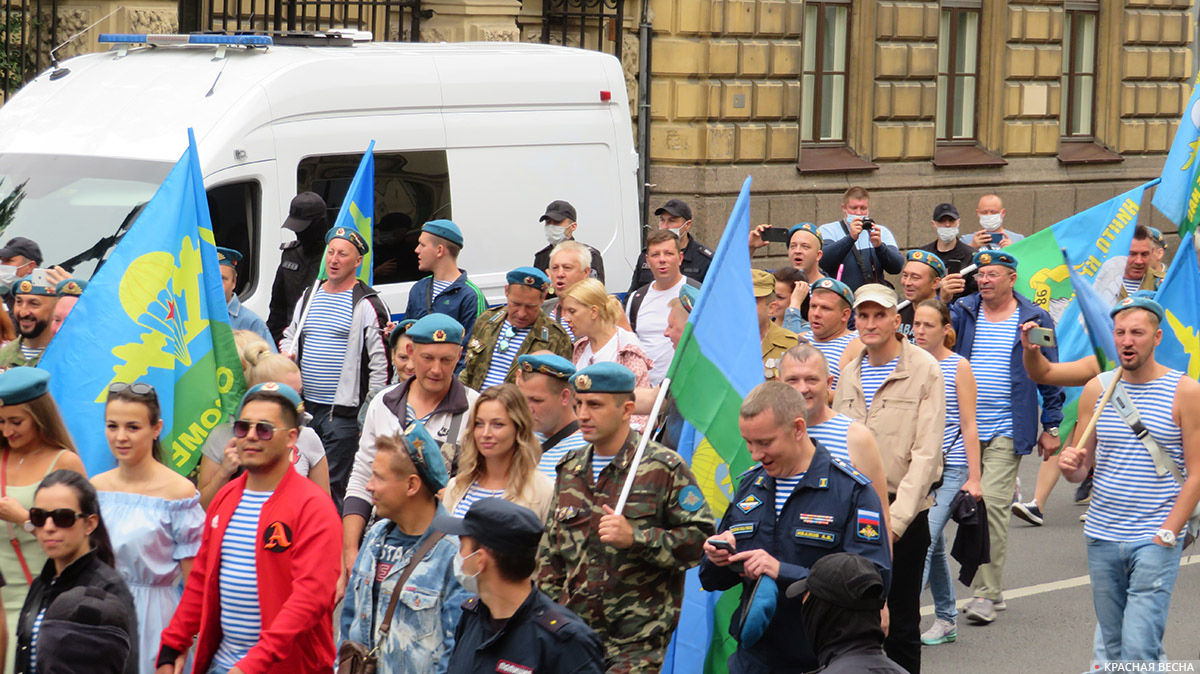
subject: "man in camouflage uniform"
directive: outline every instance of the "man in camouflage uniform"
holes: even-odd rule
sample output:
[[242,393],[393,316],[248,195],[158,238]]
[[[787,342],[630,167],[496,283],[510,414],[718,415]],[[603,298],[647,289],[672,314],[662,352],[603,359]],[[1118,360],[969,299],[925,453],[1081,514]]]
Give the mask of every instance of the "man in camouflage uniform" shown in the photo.
[[14,301],[14,315],[17,337],[0,350],[0,371],[22,366],[36,367],[45,349],[55,334],[51,327],[58,298],[55,285],[44,281],[35,281],[28,277],[18,280],[12,290]]
[[550,597],[579,615],[599,634],[605,646],[607,673],[657,672],[663,663],[665,651],[678,620],[686,570],[700,562],[704,540],[714,532],[714,518],[687,464],[676,452],[650,441],[641,461],[623,514],[613,513],[641,436],[630,428],[635,377],[626,367],[605,361],[581,370],[570,380],[577,397],[577,412],[583,436],[590,443],[569,453],[558,465],[555,496],[539,556],[538,584]]
[[519,356],[542,350],[546,350],[570,360],[572,353],[572,343],[564,329],[541,308],[551,283],[544,272],[532,267],[521,267],[507,273],[505,294],[507,305],[483,312],[475,322],[466,351],[466,365],[459,376],[460,381],[469,388],[481,391],[490,386],[515,382],[516,360]]

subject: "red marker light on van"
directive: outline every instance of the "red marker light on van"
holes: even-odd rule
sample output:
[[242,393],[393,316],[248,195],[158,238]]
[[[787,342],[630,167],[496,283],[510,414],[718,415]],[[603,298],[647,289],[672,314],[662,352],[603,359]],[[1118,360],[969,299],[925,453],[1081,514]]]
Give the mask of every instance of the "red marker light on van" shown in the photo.
[[610,101],[612,96],[610,91],[601,90],[600,95],[600,99],[602,102],[606,102]]

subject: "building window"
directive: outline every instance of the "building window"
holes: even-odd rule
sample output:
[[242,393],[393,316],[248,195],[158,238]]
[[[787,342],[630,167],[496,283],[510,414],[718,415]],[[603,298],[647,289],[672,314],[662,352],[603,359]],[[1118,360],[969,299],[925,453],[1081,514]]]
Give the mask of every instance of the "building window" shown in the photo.
[[977,87],[979,76],[979,34],[980,12],[977,8],[955,8],[942,9],[939,37],[938,102],[936,129],[938,142],[974,141],[976,137],[976,115]]
[[1060,124],[1062,137],[1074,139],[1090,138],[1094,135],[1093,126],[1097,46],[1096,42],[1098,18],[1097,8],[1094,4],[1088,9],[1072,9],[1069,4],[1065,15],[1062,70]]
[[848,80],[848,35],[850,12],[849,0],[838,2],[805,2],[803,51],[801,137],[804,144],[846,144],[846,107]]

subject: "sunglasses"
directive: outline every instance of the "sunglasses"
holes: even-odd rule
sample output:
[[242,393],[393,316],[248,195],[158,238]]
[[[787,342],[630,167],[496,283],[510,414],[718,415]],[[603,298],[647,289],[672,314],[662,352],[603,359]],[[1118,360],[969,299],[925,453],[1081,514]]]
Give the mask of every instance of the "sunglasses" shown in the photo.
[[57,528],[68,528],[73,526],[78,519],[86,518],[86,515],[67,508],[62,508],[49,511],[40,508],[34,507],[29,509],[29,520],[34,527],[40,528],[45,526],[47,519],[51,519]]
[[238,438],[243,438],[247,437],[252,426],[254,427],[255,432],[257,439],[265,441],[271,440],[274,434],[276,429],[274,425],[268,422],[257,422],[253,423],[246,421],[239,420],[233,422],[233,435]]
[[516,335],[516,333],[512,326],[506,323],[503,327],[498,342],[498,347],[500,352],[503,353],[507,352],[510,347],[511,341]]
[[138,396],[152,396],[156,397],[156,390],[149,384],[138,382],[133,383],[117,382],[110,385],[107,390],[109,394],[128,392]]

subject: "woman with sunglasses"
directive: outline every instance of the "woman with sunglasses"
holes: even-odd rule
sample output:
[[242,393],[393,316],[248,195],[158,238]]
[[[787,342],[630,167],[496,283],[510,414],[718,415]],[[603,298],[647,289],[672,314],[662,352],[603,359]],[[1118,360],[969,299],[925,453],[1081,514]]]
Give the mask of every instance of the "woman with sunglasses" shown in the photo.
[[150,654],[137,664],[141,674],[152,674],[154,670],[153,654],[157,652],[159,637],[178,605],[182,591],[181,578],[185,581],[200,543],[205,516],[197,490],[189,480],[163,464],[160,437],[163,425],[158,397],[154,388],[146,383],[117,383],[109,386],[105,411],[105,431],[109,447],[117,462],[117,468],[95,476],[91,482],[98,492],[101,511],[111,529],[109,533],[117,569],[131,589],[140,627],[139,648],[141,653]]
[[[16,634],[17,620],[31,583],[47,559],[33,535],[24,529],[38,484],[55,469],[67,469],[85,475],[84,467],[52,397],[47,391],[50,375],[41,369],[18,367],[0,373],[0,518],[3,522],[0,532],[8,540],[0,542],[0,571],[7,582],[3,596],[9,636]],[[9,638],[6,660],[9,672],[12,668],[15,639]]]
[[[129,654],[124,667],[125,674],[137,674],[140,660],[136,614],[132,597],[125,582],[114,567],[114,555],[100,510],[96,491],[84,476],[72,470],[56,470],[48,475],[36,488],[33,507],[29,511],[28,528],[33,531],[46,558],[25,599],[16,633],[17,652],[13,671],[19,674],[30,674],[36,671],[39,632],[46,610],[60,594],[77,587],[95,587],[117,597],[129,617],[128,624],[132,625]],[[97,658],[111,657],[112,653],[96,653]]]
[[484,390],[471,411],[467,421],[470,432],[466,434],[459,460],[459,472],[447,485],[443,493],[444,506],[455,516],[462,517],[474,502],[489,497],[502,498],[529,508],[544,519],[548,513],[554,485],[551,479],[536,469],[541,454],[540,445],[534,437],[532,417],[528,404],[515,384],[505,384]]

